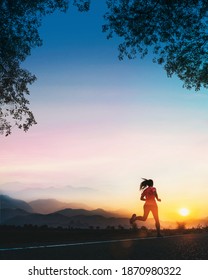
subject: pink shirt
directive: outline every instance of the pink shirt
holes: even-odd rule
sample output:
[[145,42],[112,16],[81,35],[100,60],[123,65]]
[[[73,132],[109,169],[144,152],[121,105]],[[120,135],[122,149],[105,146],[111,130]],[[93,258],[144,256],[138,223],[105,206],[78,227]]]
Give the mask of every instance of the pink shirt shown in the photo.
[[145,198],[146,199],[146,203],[149,204],[156,204],[155,198],[156,192],[156,188],[154,187],[147,187],[143,192],[141,196]]

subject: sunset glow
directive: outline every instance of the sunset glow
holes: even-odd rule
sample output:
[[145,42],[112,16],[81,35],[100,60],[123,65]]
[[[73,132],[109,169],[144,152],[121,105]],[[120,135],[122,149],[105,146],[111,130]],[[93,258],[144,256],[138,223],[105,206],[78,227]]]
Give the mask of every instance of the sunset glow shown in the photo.
[[182,216],[188,216],[190,212],[187,208],[182,208],[179,210],[179,214]]
[[37,82],[30,87],[30,105],[38,124],[25,133],[14,129],[9,137],[0,136],[0,192],[25,201],[50,198],[59,200],[86,204],[90,209],[99,208],[124,212],[128,216],[134,213],[142,216],[144,201],[140,200],[141,193],[139,187],[143,177],[152,179],[162,202],[158,202],[159,216],[161,220],[174,227],[177,220],[202,219],[207,216],[208,210],[207,168],[208,164],[208,93],[202,89],[198,93],[184,89],[180,80],[174,76],[170,79],[162,67],[152,62],[151,54],[143,60],[138,59],[119,61],[117,48],[121,40],[115,36],[112,40],[106,40],[106,34],[102,34],[103,14],[105,8],[104,1],[94,1],[89,13],[80,13],[72,8],[68,14],[58,13],[45,17],[40,31],[44,46],[35,49],[25,62],[24,67],[37,76]]

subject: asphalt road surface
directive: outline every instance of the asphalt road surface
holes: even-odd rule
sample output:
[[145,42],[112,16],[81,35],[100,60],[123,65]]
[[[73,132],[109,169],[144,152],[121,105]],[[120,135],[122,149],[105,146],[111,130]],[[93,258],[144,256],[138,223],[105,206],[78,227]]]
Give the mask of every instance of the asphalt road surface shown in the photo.
[[139,238],[119,240],[109,240],[92,242],[57,244],[29,246],[8,248],[0,248],[0,259],[5,260],[69,260],[144,260],[208,260],[208,234],[187,234],[183,235],[168,236],[161,238]]

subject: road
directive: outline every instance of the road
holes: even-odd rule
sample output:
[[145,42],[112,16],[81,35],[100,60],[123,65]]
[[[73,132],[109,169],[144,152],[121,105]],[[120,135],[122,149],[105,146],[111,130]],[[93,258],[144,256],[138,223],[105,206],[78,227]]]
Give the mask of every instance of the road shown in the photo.
[[10,248],[0,248],[0,260],[25,260],[23,259],[31,260],[107,260],[137,260],[141,259],[146,260],[198,260],[208,260],[208,234],[187,234],[185,235],[168,236],[161,238],[150,237],[148,238],[139,238],[119,240],[111,240],[91,242],[45,245]]

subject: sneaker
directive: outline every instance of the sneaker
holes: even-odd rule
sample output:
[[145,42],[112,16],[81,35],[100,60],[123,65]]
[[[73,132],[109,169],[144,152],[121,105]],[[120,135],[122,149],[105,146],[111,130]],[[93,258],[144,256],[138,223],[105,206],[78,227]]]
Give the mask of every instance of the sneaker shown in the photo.
[[133,214],[129,221],[130,221],[130,224],[133,224],[136,219],[136,214]]

